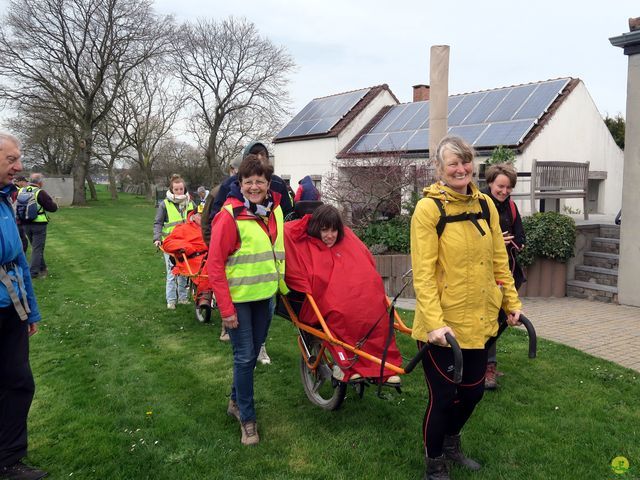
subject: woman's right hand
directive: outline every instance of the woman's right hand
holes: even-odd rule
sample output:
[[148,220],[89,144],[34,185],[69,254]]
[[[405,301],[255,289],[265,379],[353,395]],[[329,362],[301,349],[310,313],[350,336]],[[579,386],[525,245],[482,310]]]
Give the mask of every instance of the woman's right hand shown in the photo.
[[237,315],[233,314],[232,316],[222,318],[222,321],[226,329],[233,329],[237,328],[239,324],[237,319]]
[[447,326],[445,326],[429,332],[428,335],[428,339],[429,343],[436,345],[443,346],[447,346],[448,344],[444,334],[448,333],[454,337],[456,337],[452,329]]
[[156,240],[155,242],[154,240],[154,245],[158,248],[160,248],[162,244],[162,241],[158,240]]

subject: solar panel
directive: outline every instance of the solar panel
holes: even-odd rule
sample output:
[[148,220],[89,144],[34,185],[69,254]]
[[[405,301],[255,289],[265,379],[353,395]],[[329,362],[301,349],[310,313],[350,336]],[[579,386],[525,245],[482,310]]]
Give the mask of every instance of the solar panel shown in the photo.
[[530,97],[515,115],[513,120],[529,118],[537,118],[545,112],[558,95],[565,87],[569,81],[568,79],[562,79],[556,81],[538,84],[537,87]]
[[385,133],[372,133],[362,136],[350,150],[350,151],[355,152],[365,152],[376,151],[375,148],[380,141],[388,134]]
[[471,112],[486,95],[486,92],[479,92],[481,93],[466,94],[453,111],[449,111],[448,118],[448,124],[451,126],[456,125],[460,125],[463,121]]
[[276,139],[309,135],[313,135],[326,133],[357,104],[371,89],[363,89],[356,91],[313,100],[308,104],[277,134]]
[[[571,80],[566,78],[555,80],[493,90],[452,96],[448,100],[448,133],[462,137],[468,142],[478,148],[488,148],[500,145],[518,145]],[[397,105],[390,108],[374,127],[348,150],[353,153],[428,150],[430,101],[424,101]]]
[[511,120],[513,116],[535,89],[537,85],[527,85],[511,88],[502,102],[496,109],[486,120],[488,122],[495,122]]
[[475,147],[491,147],[499,145],[517,145],[534,125],[535,123],[528,119],[522,120],[490,124],[483,133],[476,141]]

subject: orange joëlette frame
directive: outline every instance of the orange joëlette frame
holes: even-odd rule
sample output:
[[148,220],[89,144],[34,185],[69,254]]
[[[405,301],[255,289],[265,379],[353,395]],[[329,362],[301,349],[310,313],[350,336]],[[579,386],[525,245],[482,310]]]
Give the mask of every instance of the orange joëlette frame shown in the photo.
[[[315,328],[300,321],[290,305],[286,296],[281,296],[286,309],[292,321],[296,327],[332,344],[339,346],[350,352],[360,356],[381,366],[383,360],[340,340],[334,337],[319,310],[311,294],[306,293],[306,297],[320,323],[322,330]],[[412,330],[406,326],[394,309],[394,328],[399,332],[410,335]],[[406,373],[404,369],[395,365],[385,362],[384,367],[397,373],[402,374]],[[324,353],[324,345],[312,366],[307,361],[307,365],[312,371],[316,369]],[[299,337],[298,342],[302,355],[306,363],[306,356]],[[389,299],[385,296],[388,307],[391,303]]]

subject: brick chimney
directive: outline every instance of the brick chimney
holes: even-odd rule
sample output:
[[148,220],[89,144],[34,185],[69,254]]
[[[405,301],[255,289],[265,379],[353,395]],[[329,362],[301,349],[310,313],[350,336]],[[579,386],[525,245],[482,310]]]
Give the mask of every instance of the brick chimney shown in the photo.
[[430,85],[419,84],[413,86],[413,102],[425,101],[430,99]]

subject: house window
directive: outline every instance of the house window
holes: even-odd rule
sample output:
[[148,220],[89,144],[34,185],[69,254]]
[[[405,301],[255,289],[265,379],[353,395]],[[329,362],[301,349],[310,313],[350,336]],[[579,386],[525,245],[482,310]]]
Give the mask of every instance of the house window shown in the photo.
[[289,175],[282,175],[281,177],[287,186],[290,187],[291,181],[291,176]]
[[311,178],[315,187],[319,190],[317,191],[321,191],[321,184],[322,176],[320,175],[310,175]]

